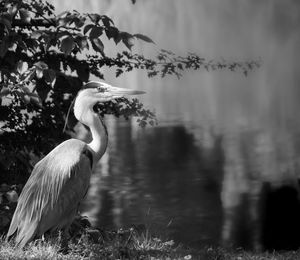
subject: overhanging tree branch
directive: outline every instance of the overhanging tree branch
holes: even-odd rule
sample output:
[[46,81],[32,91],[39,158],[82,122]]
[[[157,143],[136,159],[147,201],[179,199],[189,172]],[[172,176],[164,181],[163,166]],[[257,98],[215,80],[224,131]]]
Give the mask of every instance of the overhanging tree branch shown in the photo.
[[43,27],[48,28],[52,26],[57,26],[56,20],[54,19],[50,19],[46,20],[41,18],[37,18],[35,19],[31,19],[29,23],[27,23],[23,21],[20,19],[14,19],[12,23],[12,27]]

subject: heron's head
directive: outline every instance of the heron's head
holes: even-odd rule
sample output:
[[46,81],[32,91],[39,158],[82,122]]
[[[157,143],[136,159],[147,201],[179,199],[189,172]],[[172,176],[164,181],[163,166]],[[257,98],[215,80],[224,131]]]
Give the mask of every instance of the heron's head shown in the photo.
[[75,101],[74,110],[74,114],[77,119],[81,120],[83,115],[89,110],[93,111],[95,104],[109,101],[129,95],[137,95],[146,93],[143,91],[115,87],[103,82],[92,81],[83,86],[83,90],[79,91]]

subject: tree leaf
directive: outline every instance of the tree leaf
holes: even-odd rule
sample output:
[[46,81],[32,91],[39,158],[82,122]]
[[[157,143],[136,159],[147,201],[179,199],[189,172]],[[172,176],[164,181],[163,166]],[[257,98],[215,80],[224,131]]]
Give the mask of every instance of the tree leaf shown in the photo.
[[33,2],[32,4],[33,6],[36,10],[37,14],[42,15],[43,15],[44,7],[42,3],[43,2]]
[[51,86],[45,82],[45,80],[38,79],[36,83],[36,90],[38,94],[41,99],[42,100],[44,101],[47,97],[51,89]]
[[29,11],[22,8],[22,9],[19,10],[20,17],[22,22],[26,23],[30,23],[31,19],[30,13]]
[[155,44],[153,40],[149,38],[149,37],[142,34],[134,34],[133,36],[137,38],[138,39],[151,43]]
[[86,33],[96,25],[90,24],[89,24],[85,26],[83,30],[83,33],[86,34],[88,34]]
[[60,19],[61,18],[67,15],[68,13],[69,15],[69,11],[65,11],[61,13],[56,16],[56,18]]
[[96,38],[91,41],[92,43],[93,49],[97,52],[99,52],[103,55],[101,56],[105,56],[104,53],[104,46],[102,42],[99,38]]
[[42,108],[42,103],[41,99],[38,94],[31,92],[32,93],[27,93],[29,94],[25,95],[25,97],[27,96],[29,97],[29,101],[37,105],[41,108]]
[[25,94],[30,94],[31,92],[27,86],[20,86],[21,90],[22,89]]
[[39,78],[39,79],[43,77],[43,71],[47,69],[48,69],[48,65],[45,63],[41,61],[38,62],[34,64],[35,68],[35,70],[37,78]]
[[18,5],[13,5],[11,6],[7,9],[7,12],[12,16],[13,18],[18,10]]
[[66,36],[70,36],[70,33],[67,31],[59,31],[57,34],[57,38],[62,38]]
[[39,62],[34,63],[34,67],[35,66],[42,70],[48,69],[48,65],[44,62],[43,61],[39,61]]
[[20,75],[24,74],[28,69],[28,64],[27,62],[19,61],[17,64],[17,70]]
[[41,70],[41,69],[37,67],[35,71],[36,73],[37,78],[39,78],[39,79],[43,77],[43,70]]
[[97,38],[102,35],[103,31],[103,28],[102,27],[94,26],[91,31],[89,35],[90,38],[92,39]]
[[30,102],[31,102],[37,105],[38,107],[43,108],[43,106],[40,98],[36,97],[30,97]]
[[86,19],[85,17],[76,17],[74,20],[75,25],[77,28],[81,28],[84,24]]
[[10,90],[9,88],[5,87],[3,87],[0,92],[0,98],[4,96],[5,96],[9,95],[11,91]]
[[134,44],[134,39],[132,35],[126,32],[121,32],[120,34],[122,41],[129,50],[131,50],[131,49]]
[[113,20],[109,17],[105,15],[102,15],[101,18],[104,25],[104,26],[109,27],[110,27],[110,23],[113,24],[114,24]]
[[89,68],[87,64],[85,63],[81,63],[76,67],[76,71],[78,76],[83,82],[87,82],[89,79]]
[[43,72],[45,79],[45,81],[52,86],[55,84],[56,77],[56,73],[51,69],[47,69]]
[[73,37],[69,36],[65,38],[61,41],[61,46],[60,46],[62,53],[63,51],[66,55],[70,55],[70,54],[74,48],[75,47],[75,43]]
[[85,36],[77,36],[75,40],[78,46],[81,50],[88,49],[89,49],[88,40],[87,42],[87,37]]
[[22,74],[20,78],[20,80],[26,82],[26,81],[30,81],[34,78],[35,74],[35,72],[36,68],[30,68],[32,69],[28,70],[28,73]]
[[116,45],[122,40],[120,33],[119,33],[115,36],[113,37],[115,38],[113,38]]
[[123,72],[123,70],[118,68],[116,71],[116,77],[119,77]]
[[58,26],[64,27],[69,23],[70,23],[71,20],[69,16],[65,16],[67,17],[59,18],[57,21]]
[[0,18],[0,23],[4,25],[8,31],[9,30],[11,29],[11,21],[8,19],[3,15],[1,15]]
[[[119,30],[115,27],[112,26],[112,27],[107,28],[105,31],[106,35],[108,39],[114,38],[114,39],[118,37],[119,35]],[[119,42],[121,40],[121,36],[120,38]]]
[[6,39],[2,39],[4,40],[0,43],[0,57],[3,58],[7,52],[8,50],[8,43]]
[[29,39],[31,38],[27,39],[26,40],[25,39],[27,48],[35,52],[39,45],[39,42],[37,40],[33,39]]
[[20,40],[19,42],[18,40],[18,46],[17,47],[21,50],[27,51],[28,49],[26,43],[24,41]]
[[29,104],[30,103],[30,99],[29,95],[25,94],[21,95],[18,95],[21,97],[25,104]]
[[44,32],[40,30],[36,30],[31,33],[31,37],[32,39],[36,39],[40,38],[43,34]]
[[97,24],[101,18],[101,16],[100,15],[95,13],[96,14],[89,14],[89,16],[92,22],[96,23]]

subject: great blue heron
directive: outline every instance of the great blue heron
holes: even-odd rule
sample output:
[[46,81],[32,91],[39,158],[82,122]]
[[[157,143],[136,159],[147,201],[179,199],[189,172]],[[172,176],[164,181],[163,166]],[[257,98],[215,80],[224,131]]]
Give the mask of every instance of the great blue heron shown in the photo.
[[8,238],[15,234],[15,241],[18,246],[22,248],[36,237],[41,237],[45,232],[49,231],[62,230],[65,238],[68,234],[68,230],[77,212],[79,204],[83,200],[88,189],[92,169],[106,151],[108,139],[107,133],[102,121],[94,111],[93,108],[96,103],[109,101],[127,95],[133,95],[145,93],[141,91],[114,87],[102,82],[89,82],[85,86],[77,95],[74,106],[74,115],[80,122],[89,127],[92,135],[92,141],[87,144],[81,140],[71,139],[65,141],[59,145],[35,165],[31,175],[24,187],[20,195],[16,209],[13,216],[7,236]]

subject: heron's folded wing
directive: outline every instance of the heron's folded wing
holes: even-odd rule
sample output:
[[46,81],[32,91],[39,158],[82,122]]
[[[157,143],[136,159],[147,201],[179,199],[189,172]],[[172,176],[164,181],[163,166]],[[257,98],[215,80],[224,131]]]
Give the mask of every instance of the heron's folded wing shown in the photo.
[[[54,226],[59,226],[63,214],[67,215],[71,208],[76,207],[86,192],[89,182],[91,170],[89,158],[83,153],[87,148],[86,144],[78,140],[72,139],[62,143],[53,150],[36,165],[21,194],[8,232],[7,237],[11,236],[17,231],[16,241],[21,247],[32,239],[35,235],[44,233],[46,228],[50,229]],[[47,221],[47,214],[49,217]]]

